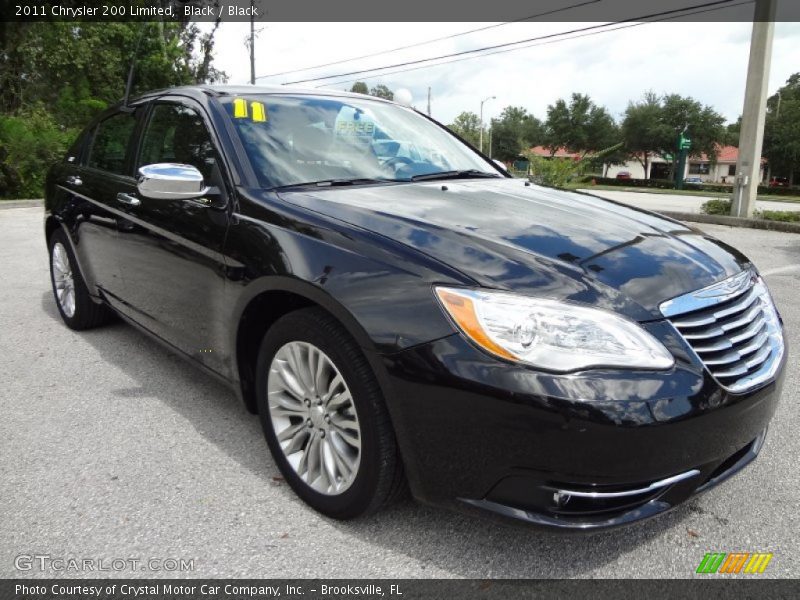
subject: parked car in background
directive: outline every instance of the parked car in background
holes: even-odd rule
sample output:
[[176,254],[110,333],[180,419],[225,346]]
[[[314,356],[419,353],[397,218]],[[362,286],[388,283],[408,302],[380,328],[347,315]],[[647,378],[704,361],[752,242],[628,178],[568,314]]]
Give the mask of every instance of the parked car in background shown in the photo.
[[684,183],[687,184],[695,185],[699,185],[703,183],[703,180],[699,177],[688,177],[684,179]]
[[772,177],[769,183],[769,187],[789,187],[789,178],[785,177]]
[[[66,326],[80,331],[100,325],[115,313],[234,389],[250,411],[258,414],[273,459],[296,494],[316,510],[338,519],[354,518],[384,507],[406,488],[423,501],[537,524],[582,530],[625,524],[657,515],[736,474],[759,454],[781,390],[786,353],[781,319],[757,268],[735,249],[677,221],[587,194],[546,188],[512,177],[433,120],[407,107],[357,94],[278,87],[195,86],[153,92],[100,114],[47,175],[44,225],[55,304]],[[398,155],[386,140],[417,149],[417,156]],[[375,139],[387,154],[376,155]]]
[[625,180],[627,180],[632,179],[632,175],[630,172],[626,171],[621,171],[616,174],[616,179]]

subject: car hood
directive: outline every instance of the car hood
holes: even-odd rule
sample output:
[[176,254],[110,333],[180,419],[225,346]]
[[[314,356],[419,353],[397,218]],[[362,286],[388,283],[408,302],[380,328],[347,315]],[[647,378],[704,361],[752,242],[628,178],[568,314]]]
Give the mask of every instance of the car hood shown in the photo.
[[585,302],[620,312],[640,321],[661,318],[657,307],[662,301],[712,284],[741,271],[748,261],[734,249],[680,222],[583,193],[561,191],[506,178],[494,180],[467,180],[330,188],[280,193],[282,199],[400,242],[456,269],[478,285],[557,299]]

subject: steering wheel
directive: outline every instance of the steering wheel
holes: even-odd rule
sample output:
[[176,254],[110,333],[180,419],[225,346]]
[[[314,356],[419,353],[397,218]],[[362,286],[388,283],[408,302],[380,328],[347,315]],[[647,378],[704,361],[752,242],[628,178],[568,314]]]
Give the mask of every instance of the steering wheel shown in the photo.
[[396,156],[385,161],[382,165],[383,168],[393,167],[396,172],[397,166],[400,165],[405,166],[413,164],[415,161],[411,158],[400,156]]

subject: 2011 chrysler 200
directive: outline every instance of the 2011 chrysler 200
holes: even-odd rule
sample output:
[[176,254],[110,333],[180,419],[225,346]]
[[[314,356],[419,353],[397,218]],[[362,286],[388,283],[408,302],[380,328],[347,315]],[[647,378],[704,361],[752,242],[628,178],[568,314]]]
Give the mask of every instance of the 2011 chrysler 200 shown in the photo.
[[441,125],[407,107],[361,95],[282,88],[192,87],[154,92],[106,111],[84,131],[63,161],[52,167],[47,180],[45,227],[55,299],[64,322],[74,330],[95,327],[116,313],[228,383],[260,418],[273,458],[298,496],[325,515],[347,519],[379,509],[407,486],[417,499],[559,527],[584,529],[627,523],[657,514],[736,473],[759,453],[780,392],[786,350],[781,319],[756,268],[736,250],[678,222],[584,194],[552,190],[509,175]]

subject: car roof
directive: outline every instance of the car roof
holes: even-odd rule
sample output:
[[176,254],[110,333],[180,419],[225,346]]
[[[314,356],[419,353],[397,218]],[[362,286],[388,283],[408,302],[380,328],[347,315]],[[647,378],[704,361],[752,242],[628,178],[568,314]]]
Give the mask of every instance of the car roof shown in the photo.
[[131,101],[142,101],[150,97],[173,93],[185,95],[196,95],[201,94],[209,96],[248,95],[261,94],[279,94],[329,96],[369,99],[390,104],[395,102],[373,96],[344,91],[297,86],[269,85],[258,86],[257,85],[198,84],[196,85],[181,86],[150,91],[141,94]]

